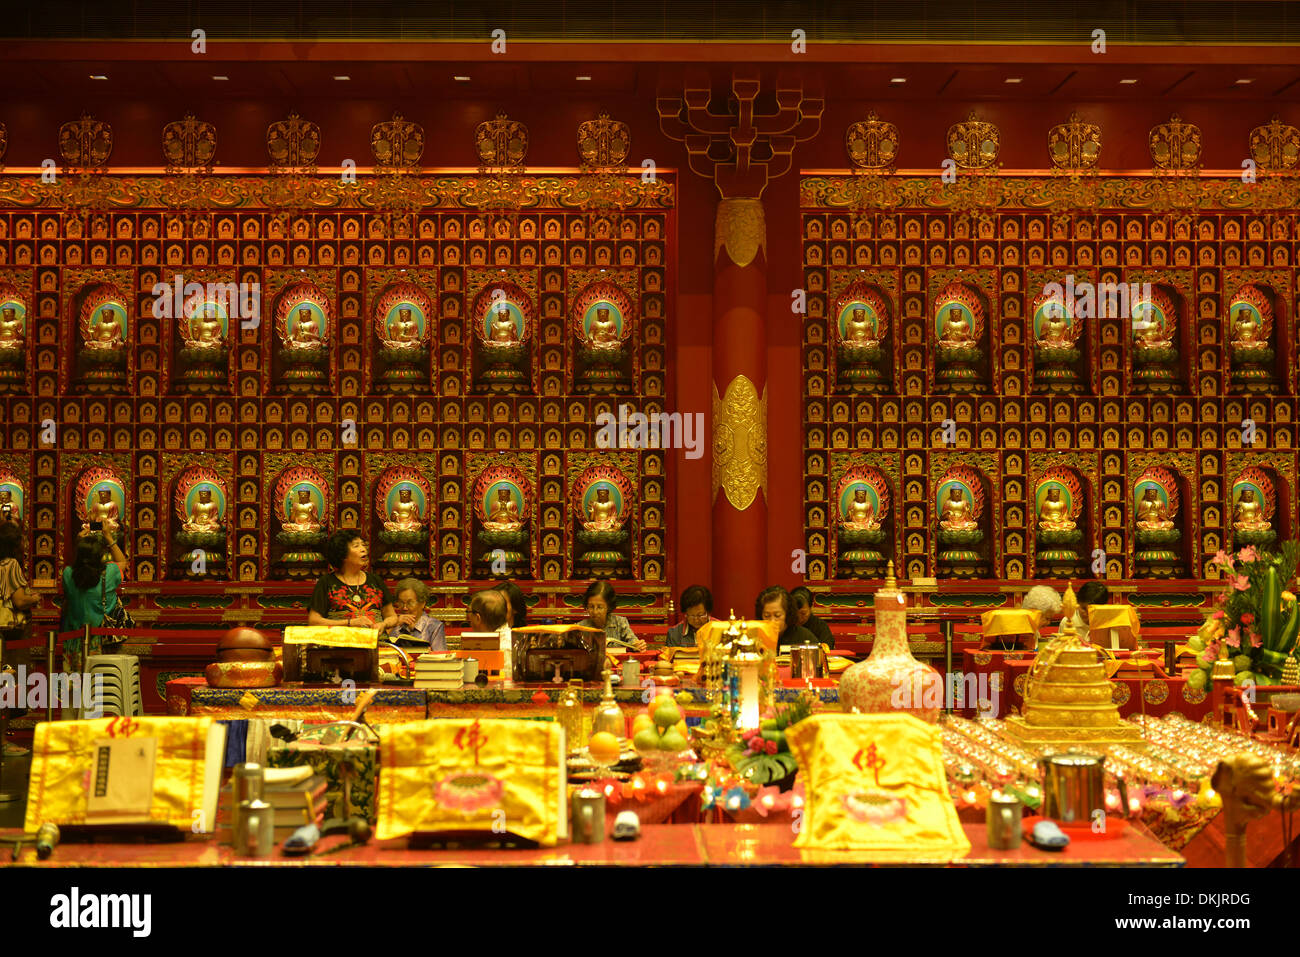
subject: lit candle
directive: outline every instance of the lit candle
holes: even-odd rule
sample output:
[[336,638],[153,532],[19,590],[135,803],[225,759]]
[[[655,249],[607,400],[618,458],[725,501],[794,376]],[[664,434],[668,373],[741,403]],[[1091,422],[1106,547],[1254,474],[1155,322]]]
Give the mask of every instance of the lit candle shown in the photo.
[[761,723],[759,705],[759,662],[744,661],[740,667],[740,693],[741,703],[739,727],[744,730],[759,728]]

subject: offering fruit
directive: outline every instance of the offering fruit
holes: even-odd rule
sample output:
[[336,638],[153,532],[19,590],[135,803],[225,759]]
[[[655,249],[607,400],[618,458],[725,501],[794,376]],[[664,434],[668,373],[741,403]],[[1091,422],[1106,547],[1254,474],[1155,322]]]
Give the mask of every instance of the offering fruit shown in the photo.
[[660,746],[660,738],[656,731],[651,727],[647,727],[635,733],[633,740],[634,747],[639,751],[649,751],[658,750]]
[[659,745],[660,749],[672,752],[678,752],[686,750],[689,746],[685,737],[675,727],[670,729],[660,738]]
[[683,720],[680,711],[674,702],[670,700],[654,708],[654,723],[658,728],[663,729],[675,726],[679,721]]
[[632,727],[633,737],[643,730],[649,729],[653,730],[654,726],[653,719],[647,714],[643,713],[637,715],[634,719]]
[[592,735],[589,741],[589,750],[592,760],[601,766],[611,766],[618,763],[620,752],[618,739],[611,733],[602,731]]

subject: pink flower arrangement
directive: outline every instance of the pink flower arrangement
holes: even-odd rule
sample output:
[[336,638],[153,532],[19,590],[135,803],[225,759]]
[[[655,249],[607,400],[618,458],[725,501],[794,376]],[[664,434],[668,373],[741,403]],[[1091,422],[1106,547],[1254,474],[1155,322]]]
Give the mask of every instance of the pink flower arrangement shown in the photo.
[[775,755],[778,751],[778,743],[775,741],[766,741],[765,746],[766,754]]
[[1247,612],[1242,614],[1240,620],[1241,624],[1248,625],[1252,624],[1256,618],[1252,612]]
[[1230,571],[1233,567],[1233,559],[1224,550],[1220,549],[1213,558],[1213,563],[1222,567],[1227,567]]
[[1244,548],[1239,551],[1237,556],[1238,560],[1245,562],[1253,562],[1259,559],[1255,546],[1252,545]]
[[1237,575],[1233,581],[1233,589],[1239,591],[1245,591],[1249,589],[1250,585],[1248,576],[1244,575]]
[[1251,647],[1256,648],[1260,647],[1262,644],[1261,636],[1255,631],[1250,631],[1249,636]]
[[1212,618],[1217,620],[1221,620],[1225,618],[1225,612],[1220,608],[1213,612]]
[[1225,640],[1228,645],[1233,648],[1240,648],[1241,643],[1240,628],[1232,628],[1227,634]]

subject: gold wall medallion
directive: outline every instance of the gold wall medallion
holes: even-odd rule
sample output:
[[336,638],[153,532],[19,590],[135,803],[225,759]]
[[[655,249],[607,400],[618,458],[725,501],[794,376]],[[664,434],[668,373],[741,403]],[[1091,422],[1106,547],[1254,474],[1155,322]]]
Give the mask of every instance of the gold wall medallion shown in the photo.
[[272,123],[267,129],[267,145],[270,162],[268,167],[274,172],[292,170],[307,172],[315,170],[321,140],[319,126],[300,117],[295,111],[285,120]]
[[714,256],[715,262],[719,251],[725,248],[729,257],[737,266],[746,267],[752,263],[761,249],[765,252],[766,231],[764,211],[761,200],[749,198],[729,198],[720,200],[716,214]]
[[973,110],[966,121],[953,125],[947,132],[947,143],[950,157],[960,167],[970,169],[990,168],[996,164],[1000,147],[1000,132],[997,125],[979,119]]
[[1200,166],[1202,137],[1199,127],[1182,121],[1175,112],[1167,123],[1154,127],[1149,133],[1149,146],[1154,168],[1160,170],[1191,170]]
[[767,392],[765,388],[761,398],[752,380],[739,374],[729,383],[723,396],[719,396],[717,384],[713,383],[713,440],[712,493],[715,503],[719,487],[724,490],[728,500],[736,509],[743,511],[753,504],[760,488],[767,495]]
[[894,124],[880,120],[873,110],[866,120],[851,124],[846,132],[846,149],[851,163],[857,168],[869,170],[893,171],[900,144],[899,132]]
[[389,171],[401,171],[418,174],[425,145],[425,135],[423,127],[413,122],[405,120],[400,113],[395,112],[390,121],[377,124],[371,129],[371,150],[375,163],[376,170]]
[[630,132],[626,123],[611,119],[607,112],[602,111],[596,120],[585,121],[578,126],[577,141],[580,162],[583,170],[602,169],[624,169],[630,145]]
[[1300,158],[1300,128],[1281,123],[1279,117],[1274,115],[1268,125],[1255,128],[1251,133],[1249,139],[1249,147],[1250,155],[1261,170],[1267,171],[1294,170]]
[[1066,123],[1053,127],[1048,133],[1048,153],[1053,166],[1058,169],[1076,171],[1095,168],[1099,160],[1101,145],[1101,130],[1099,125],[1082,122],[1077,112],[1072,112]]
[[113,147],[112,126],[84,113],[79,120],[62,124],[59,133],[59,150],[66,171],[91,172],[103,172]]
[[169,123],[163,129],[162,146],[166,172],[171,176],[182,172],[211,174],[214,166],[217,141],[216,130],[214,124],[196,119],[193,113],[187,113],[183,119]]

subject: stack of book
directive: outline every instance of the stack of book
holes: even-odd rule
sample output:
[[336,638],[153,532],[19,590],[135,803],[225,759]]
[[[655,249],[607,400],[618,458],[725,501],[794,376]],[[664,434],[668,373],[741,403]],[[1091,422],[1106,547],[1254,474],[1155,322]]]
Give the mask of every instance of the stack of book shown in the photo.
[[414,667],[414,688],[432,690],[461,690],[464,686],[464,660],[453,655],[428,654],[420,656]]
[[[275,825],[274,830],[275,843],[280,844],[299,828],[309,823],[322,824],[325,818],[327,779],[318,773],[299,783],[291,785],[265,785],[262,799],[274,808]],[[232,828],[234,795],[232,785],[222,788],[221,811],[217,824],[217,840],[228,843],[233,840]]]

